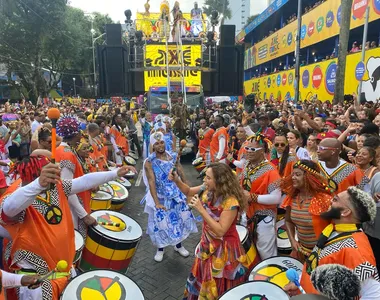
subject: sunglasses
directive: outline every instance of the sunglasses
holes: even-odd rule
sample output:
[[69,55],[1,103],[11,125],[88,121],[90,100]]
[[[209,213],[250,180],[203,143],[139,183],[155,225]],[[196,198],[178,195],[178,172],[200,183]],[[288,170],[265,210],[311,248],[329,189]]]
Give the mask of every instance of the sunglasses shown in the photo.
[[262,150],[264,148],[260,148],[248,147],[244,147],[245,150],[249,152],[254,152]]
[[327,150],[336,150],[339,148],[330,147],[318,146],[318,150],[322,151]]
[[288,145],[284,143],[275,143],[274,146],[277,147],[285,147]]

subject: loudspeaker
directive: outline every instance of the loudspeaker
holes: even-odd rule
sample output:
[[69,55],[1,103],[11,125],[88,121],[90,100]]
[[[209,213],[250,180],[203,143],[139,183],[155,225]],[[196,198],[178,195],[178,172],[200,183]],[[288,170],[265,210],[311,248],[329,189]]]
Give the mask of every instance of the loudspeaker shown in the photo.
[[244,71],[243,66],[244,62],[243,49],[241,46],[225,46],[219,48],[219,94],[222,95],[238,96],[243,94],[243,87]]
[[128,48],[121,46],[110,46],[99,46],[98,49],[99,73],[99,80],[100,96],[104,97],[119,96],[123,96],[128,95],[130,91],[131,81],[129,77],[128,54]]
[[107,45],[109,46],[122,45],[122,29],[121,24],[106,24],[106,37]]
[[221,47],[226,46],[231,46],[235,45],[235,33],[236,29],[235,25],[222,25],[220,28],[220,45]]

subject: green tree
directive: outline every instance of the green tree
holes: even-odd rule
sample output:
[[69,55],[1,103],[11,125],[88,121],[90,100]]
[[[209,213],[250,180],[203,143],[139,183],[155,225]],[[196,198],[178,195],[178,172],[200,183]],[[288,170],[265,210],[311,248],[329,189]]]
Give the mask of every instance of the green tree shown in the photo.
[[353,0],[346,0],[341,2],[341,22],[339,38],[338,57],[337,69],[336,74],[335,91],[333,103],[338,104],[339,102],[343,102],[344,98],[345,68],[346,70],[346,59],[348,51],[348,47],[350,31],[351,11]]
[[207,16],[211,16],[212,12],[212,11],[216,10],[219,14],[219,15],[223,14],[223,19],[231,19],[232,15],[231,8],[230,10],[229,4],[229,0],[206,0],[203,7],[203,11]]
[[83,79],[92,78],[92,40],[91,33],[92,21],[95,31],[95,35],[105,33],[104,24],[113,22],[106,16],[96,13],[93,20],[81,10],[68,6],[65,0],[3,0],[0,12],[2,19],[0,27],[0,63],[6,64],[10,76],[11,71],[18,75],[19,82],[11,82],[18,89],[23,89],[27,91],[26,97],[34,101],[40,96],[45,96],[52,88],[56,88],[63,75],[77,75],[82,77],[82,82],[91,82]]
[[249,17],[248,18],[246,22],[246,26],[253,22],[259,15],[260,14],[255,14],[257,15],[253,15]]

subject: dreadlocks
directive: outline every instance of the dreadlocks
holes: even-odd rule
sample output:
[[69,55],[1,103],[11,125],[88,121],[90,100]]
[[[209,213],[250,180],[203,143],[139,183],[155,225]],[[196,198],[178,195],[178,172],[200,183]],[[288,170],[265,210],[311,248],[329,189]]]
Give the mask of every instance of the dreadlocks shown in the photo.
[[39,177],[41,172],[41,169],[50,162],[48,158],[44,156],[28,156],[30,157],[25,157],[21,160],[15,163],[12,167],[9,173],[13,175],[13,179],[20,177],[23,183],[29,183],[33,181]]
[[247,138],[247,141],[250,142],[256,142],[263,146],[265,154],[266,153],[267,153],[271,150],[272,144],[272,143],[267,137],[263,135],[259,132],[258,132],[253,135]]

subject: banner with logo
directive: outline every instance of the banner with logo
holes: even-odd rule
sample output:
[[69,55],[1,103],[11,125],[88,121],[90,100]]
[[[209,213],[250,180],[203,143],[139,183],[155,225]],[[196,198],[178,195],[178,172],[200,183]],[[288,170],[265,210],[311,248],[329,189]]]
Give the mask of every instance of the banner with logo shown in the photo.
[[[359,82],[363,80],[362,91],[367,101],[376,101],[380,96],[380,48],[370,50],[366,51],[365,61],[361,63],[361,53],[357,53],[348,55],[346,61],[345,88],[345,94],[358,93]],[[318,99],[324,101],[333,99],[335,88],[337,59],[333,59],[322,62],[302,67],[300,73],[300,96],[302,100],[309,100],[316,94]],[[261,100],[272,99],[283,101],[294,99],[295,95],[295,70],[294,69],[246,81],[244,84],[244,89],[245,95],[256,93]]]
[[[302,17],[301,38],[301,49],[330,38],[334,36],[339,35],[341,19],[341,1],[327,1],[306,14]],[[297,21],[294,21],[276,32],[269,37],[245,51],[245,70],[290,53],[295,51],[295,45],[297,30]],[[367,7],[370,7],[369,23],[380,18],[380,0],[354,0],[352,8],[351,30],[363,25],[365,20],[365,12]]]
[[[167,86],[167,64],[166,60],[168,59],[169,66],[173,66],[177,67],[180,66],[179,61],[181,61],[179,58],[181,54],[176,45],[168,45],[168,53],[166,53],[166,45],[147,45],[145,55],[145,67],[162,67],[158,70],[145,71],[144,74],[145,91],[148,91],[151,86]],[[183,45],[182,48],[183,52],[184,66],[193,67],[200,66],[201,60],[201,45]],[[185,86],[197,86],[201,85],[201,71],[185,70]],[[176,81],[178,82],[182,80],[181,72],[179,69],[170,71],[170,81],[172,82]]]

